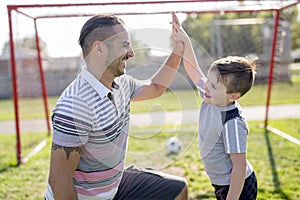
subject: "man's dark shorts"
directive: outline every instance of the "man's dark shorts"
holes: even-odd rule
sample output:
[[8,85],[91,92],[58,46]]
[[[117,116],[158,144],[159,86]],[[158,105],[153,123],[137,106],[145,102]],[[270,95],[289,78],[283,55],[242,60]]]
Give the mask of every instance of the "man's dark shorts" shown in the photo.
[[146,169],[138,168],[134,166],[130,166],[125,170],[117,193],[114,200],[174,200],[180,193],[183,189],[186,184],[185,179],[180,177],[174,176],[150,169]]

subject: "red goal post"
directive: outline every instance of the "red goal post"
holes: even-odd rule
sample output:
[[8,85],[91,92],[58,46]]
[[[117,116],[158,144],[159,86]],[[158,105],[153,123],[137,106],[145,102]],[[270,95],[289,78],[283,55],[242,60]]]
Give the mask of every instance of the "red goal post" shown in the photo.
[[[272,48],[270,60],[267,97],[265,119],[265,127],[268,123],[268,111],[272,86],[274,62],[276,47],[277,30],[278,26],[280,12],[285,9],[300,3],[300,0],[264,1],[214,1],[210,0],[206,1],[198,0],[181,0],[169,1],[165,0],[155,1],[123,1],[117,2],[87,3],[50,4],[15,5],[7,5],[8,12],[10,47],[10,54],[11,70],[13,94],[15,121],[17,157],[18,162],[20,165],[22,159],[21,150],[20,129],[18,99],[19,101],[16,68],[16,58],[15,54],[13,22],[12,20],[14,11],[27,17],[34,21],[35,36],[39,71],[45,112],[45,118],[47,125],[48,135],[51,131],[50,128],[46,86],[42,63],[39,41],[38,29],[36,21],[41,19],[52,18],[81,17],[90,16],[101,13],[111,13],[119,15],[136,15],[167,14],[173,11],[180,13],[194,14],[207,13],[220,13],[224,14],[232,12],[257,12],[264,11],[275,12]],[[64,8],[67,10],[59,9],[59,8]],[[80,10],[74,8],[78,8],[80,6]]]

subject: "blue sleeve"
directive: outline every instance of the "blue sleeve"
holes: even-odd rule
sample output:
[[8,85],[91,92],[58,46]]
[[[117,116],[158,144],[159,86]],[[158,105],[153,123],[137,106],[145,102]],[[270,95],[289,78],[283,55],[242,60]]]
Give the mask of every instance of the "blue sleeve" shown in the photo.
[[247,150],[247,143],[248,127],[246,122],[242,119],[238,118],[234,118],[225,123],[223,133],[223,139],[225,148],[225,152],[229,154],[234,153],[245,153]]

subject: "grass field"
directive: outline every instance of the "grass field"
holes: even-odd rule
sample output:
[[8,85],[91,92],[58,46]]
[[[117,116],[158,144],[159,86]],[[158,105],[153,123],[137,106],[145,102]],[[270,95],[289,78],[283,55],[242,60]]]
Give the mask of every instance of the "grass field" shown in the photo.
[[[157,127],[151,127],[153,131],[137,130],[139,129],[131,130],[129,141],[129,149],[127,159],[127,165],[134,163],[139,166],[159,169],[174,174],[186,177],[189,183],[189,193],[192,200],[205,199],[214,199],[213,190],[205,173],[203,167],[199,154],[197,145],[196,124],[190,124],[180,127],[166,126],[162,130],[158,131]],[[300,199],[300,155],[299,146],[292,143],[274,134],[266,132],[260,126],[260,122],[249,122],[250,130],[248,146],[248,158],[254,167],[257,175],[259,188],[258,199],[264,200],[277,199],[288,199],[293,200]],[[8,135],[0,134],[0,199],[20,200],[27,199],[42,199],[45,190],[48,174],[50,145],[51,137],[46,138],[48,144],[40,152],[35,155],[25,164],[16,167],[15,150],[14,144],[15,140],[14,135]],[[299,127],[300,119],[295,120],[282,120],[270,121],[270,124],[276,124],[278,128],[286,131],[299,138]],[[182,151],[177,155],[168,156],[165,149],[165,143],[168,137],[176,135],[182,140],[184,144]],[[41,133],[23,134],[22,137],[24,154],[28,153],[45,135]]]
[[[167,92],[160,97],[155,99],[139,102],[132,102],[131,112],[134,113],[154,111],[167,110],[177,110],[194,109],[198,109],[200,105],[200,100],[197,91],[189,90],[175,90]],[[287,83],[275,83],[272,87],[271,100],[271,104],[300,104],[300,78],[296,77],[293,77],[293,84]],[[28,119],[43,118],[45,115],[42,99],[20,99],[19,104],[20,114],[20,118],[24,119]],[[265,105],[267,96],[267,85],[256,85],[243,97],[239,101],[242,106]],[[10,100],[0,100],[0,120],[10,120],[14,119],[14,111],[13,102]],[[48,101],[50,115],[58,97],[49,97]]]
[[[129,146],[126,164],[134,163],[139,166],[150,167],[185,177],[189,184],[189,193],[192,200],[198,200],[202,199],[209,200],[214,199],[213,189],[206,174],[205,174],[198,150],[197,141],[197,124],[187,124],[180,126],[167,125],[162,128],[153,126],[148,128],[152,130],[134,129],[130,130]],[[300,155],[299,146],[263,129],[260,121],[249,121],[250,131],[248,145],[248,159],[254,166],[258,180],[259,191],[258,200],[300,200]],[[46,186],[48,174],[51,137],[46,137],[46,133],[27,133],[21,135],[23,157],[29,153],[44,138],[47,142],[45,147],[31,158],[27,163],[16,166],[15,143],[15,135],[9,134],[0,134],[0,199],[19,200],[33,200],[42,199]],[[195,109],[199,108],[200,102],[196,91],[171,91],[166,93],[158,99],[133,103],[131,108],[133,113],[166,110]],[[273,85],[271,104],[289,104],[300,103],[300,79],[296,78],[292,85],[287,82]],[[23,99],[20,101],[21,115],[22,119],[40,118],[44,116],[42,99]],[[266,85],[256,85],[240,102],[242,106],[264,105],[266,101]],[[270,120],[269,124],[299,139],[300,125],[300,119],[288,119],[284,120]],[[184,143],[182,151],[177,155],[166,155],[165,145],[166,139],[176,134]],[[14,118],[12,100],[0,100],[0,120],[10,120]],[[57,97],[48,98],[50,112],[56,102]]]

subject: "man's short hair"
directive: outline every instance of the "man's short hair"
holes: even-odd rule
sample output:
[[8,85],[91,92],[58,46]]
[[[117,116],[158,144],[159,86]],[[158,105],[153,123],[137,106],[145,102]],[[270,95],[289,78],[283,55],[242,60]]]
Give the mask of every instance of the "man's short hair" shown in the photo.
[[96,15],[89,19],[83,26],[81,30],[80,35],[78,42],[80,45],[82,49],[84,59],[89,54],[92,49],[93,42],[98,40],[100,41],[104,41],[108,38],[115,34],[115,32],[112,27],[119,24],[123,25],[124,21],[116,16],[114,15]]

